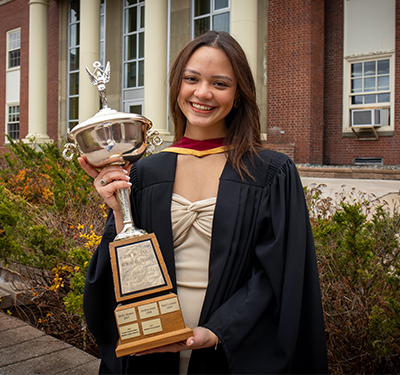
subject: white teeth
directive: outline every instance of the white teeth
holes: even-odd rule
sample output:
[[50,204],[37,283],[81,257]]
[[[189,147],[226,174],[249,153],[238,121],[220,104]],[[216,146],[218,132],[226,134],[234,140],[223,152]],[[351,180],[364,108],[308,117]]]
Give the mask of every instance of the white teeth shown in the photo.
[[194,103],[191,103],[193,107],[197,109],[202,110],[208,111],[212,109],[213,107],[202,105]]

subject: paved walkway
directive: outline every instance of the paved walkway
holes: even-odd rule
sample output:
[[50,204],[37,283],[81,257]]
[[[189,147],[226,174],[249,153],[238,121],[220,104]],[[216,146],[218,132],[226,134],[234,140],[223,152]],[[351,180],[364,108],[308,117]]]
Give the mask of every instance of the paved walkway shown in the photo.
[[379,198],[386,201],[391,208],[395,203],[399,208],[400,202],[400,197],[399,193],[400,189],[400,180],[388,180],[366,179],[350,179],[332,178],[310,177],[300,177],[304,186],[309,186],[312,184],[323,184],[327,186],[321,188],[322,196],[334,198],[336,193],[343,191],[349,192],[354,188],[357,193],[362,192],[368,194],[374,194],[376,198]]
[[80,375],[91,375],[98,374],[100,360],[64,342],[47,335],[43,332],[16,318],[0,312],[0,375],[17,375],[40,374],[45,375],[49,374]]

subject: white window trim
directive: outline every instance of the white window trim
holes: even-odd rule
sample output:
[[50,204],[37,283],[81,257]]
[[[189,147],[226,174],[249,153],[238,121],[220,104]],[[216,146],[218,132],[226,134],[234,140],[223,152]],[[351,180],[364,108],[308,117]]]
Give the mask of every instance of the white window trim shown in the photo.
[[[8,135],[9,135],[8,123],[9,107],[18,106],[20,107],[20,116],[21,114],[21,109],[20,102],[9,102],[11,103],[6,103],[5,118],[5,134]],[[5,144],[10,144],[10,142],[8,140],[7,136],[5,136]],[[19,122],[19,133],[20,133],[21,128],[20,127],[20,120]],[[20,134],[19,134],[19,138],[20,138]]]
[[78,35],[79,39],[79,44],[77,45],[71,46],[71,25],[80,25],[80,19],[77,21],[71,21],[70,16],[71,18],[71,1],[68,1],[68,8],[67,41],[67,91],[66,114],[66,133],[68,134],[70,130],[70,124],[77,121],[79,124],[79,119],[70,119],[70,98],[79,98],[79,87],[78,90],[78,94],[71,94],[70,90],[71,78],[71,74],[75,73],[79,73],[79,63],[78,65],[78,69],[70,70],[70,58],[71,52],[70,54],[71,49],[76,49],[80,52],[80,35]]
[[211,0],[211,11],[205,15],[195,17],[194,12],[195,6],[194,4],[195,0],[191,0],[191,39],[193,40],[195,36],[194,29],[195,20],[201,18],[203,18],[207,16],[210,18],[210,26],[211,26],[210,30],[213,30],[213,22],[212,24],[213,16],[215,15],[223,13],[231,13],[231,0],[228,0],[228,6],[224,8],[214,11],[215,5],[215,0]]
[[[142,32],[146,33],[145,32],[146,25],[143,29],[140,26],[140,22],[138,22],[138,29],[134,32],[126,33],[126,22],[125,11],[130,8],[137,7],[137,13],[138,21],[140,18],[141,7],[145,7],[145,0],[138,0],[138,3],[131,6],[123,6],[123,20],[122,24],[123,29],[122,42],[122,72],[121,76],[122,80],[122,91],[126,91],[138,89],[143,89],[144,85],[140,86],[137,81],[136,87],[129,87],[125,88],[125,64],[135,61],[138,65],[139,61],[145,61],[145,55],[143,58],[139,58],[138,56],[139,46],[139,42],[136,47],[137,51],[137,55],[136,59],[132,60],[125,60],[125,40],[126,36],[135,34],[138,35]],[[136,69],[138,73],[138,68],[136,68]],[[138,75],[137,78],[138,81]]]
[[18,31],[20,32],[20,46],[19,50],[21,51],[21,28],[17,28],[7,31],[6,44],[6,71],[10,71],[19,70],[21,65],[21,64],[15,67],[9,67],[9,40],[10,34],[11,34]]
[[[125,88],[125,63],[132,61],[136,61],[137,65],[141,61],[145,62],[145,54],[143,58],[138,58],[139,44],[138,42],[137,46],[137,58],[134,60],[125,60],[125,36],[132,34],[137,34],[137,35],[141,32],[146,32],[146,24],[143,29],[140,26],[140,22],[138,22],[138,28],[136,32],[126,33],[126,23],[125,10],[133,6],[125,6],[125,4],[122,8],[122,48],[121,71],[121,108],[127,108],[133,103],[142,105],[144,110],[144,86],[139,86],[137,81],[137,87],[129,87]],[[137,16],[139,21],[140,18],[139,13],[141,12],[141,8],[144,7],[144,12],[146,12],[145,0],[138,0],[138,3],[134,5],[138,10]],[[138,75],[136,79],[139,79]],[[138,73],[138,66],[137,71]],[[123,110],[127,111],[126,109]]]
[[139,105],[142,107],[142,111],[141,115],[143,115],[144,107],[144,100],[128,100],[124,102],[124,112],[130,113],[129,108],[130,106],[134,106]]
[[[106,54],[106,31],[107,33],[106,26],[106,12],[107,0],[104,0],[104,4],[103,9],[104,11],[105,12],[100,14],[100,24],[101,22],[101,16],[103,16],[104,28],[104,37],[102,40],[100,34],[100,46],[102,42],[103,43],[104,57],[104,61],[101,61],[103,68],[105,67],[107,63]],[[101,31],[100,32],[101,34]]]
[[343,97],[342,130],[344,135],[353,134],[353,133],[350,127],[350,108],[356,109],[385,108],[389,108],[387,105],[382,105],[382,103],[355,105],[350,105],[350,98],[351,88],[350,84],[351,80],[351,63],[369,61],[367,60],[390,59],[390,107],[391,124],[387,126],[380,126],[377,130],[381,133],[393,133],[395,121],[394,114],[394,99],[395,95],[394,91],[395,63],[395,53],[383,53],[381,54],[373,54],[356,56],[346,57],[344,58],[343,75]]

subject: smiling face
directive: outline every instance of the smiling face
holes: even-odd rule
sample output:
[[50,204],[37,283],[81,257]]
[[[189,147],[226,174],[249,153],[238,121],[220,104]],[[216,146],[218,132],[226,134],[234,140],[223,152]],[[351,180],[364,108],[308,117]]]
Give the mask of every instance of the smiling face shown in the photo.
[[188,61],[183,72],[182,82],[178,98],[179,107],[186,118],[186,125],[185,136],[194,139],[205,139],[223,137],[226,135],[226,129],[225,118],[231,110],[234,102],[237,88],[237,81],[231,64],[228,58],[222,50],[216,48],[204,46],[195,51]]

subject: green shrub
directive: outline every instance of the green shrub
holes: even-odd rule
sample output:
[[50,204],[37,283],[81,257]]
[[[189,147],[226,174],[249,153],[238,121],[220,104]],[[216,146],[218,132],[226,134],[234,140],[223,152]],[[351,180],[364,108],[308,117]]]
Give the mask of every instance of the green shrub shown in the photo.
[[386,203],[374,202],[363,194],[358,195],[353,191],[347,194],[342,193],[337,196],[337,205],[331,199],[323,198],[320,187],[305,188],[314,235],[319,265],[323,303],[327,333],[328,350],[331,373],[395,373],[400,367],[400,245],[399,241],[400,227],[400,213],[396,206],[391,211]]
[[[36,309],[31,304],[24,313],[18,311],[18,315],[28,314],[32,323],[52,334],[83,348],[87,348],[87,342],[95,342],[86,332],[82,306],[84,280],[90,258],[98,242],[103,229],[106,206],[93,187],[93,181],[80,167],[76,159],[68,163],[62,158],[60,148],[55,144],[30,145],[10,140],[9,153],[5,154],[0,171],[0,262],[25,277],[25,284],[29,286]],[[36,312],[29,315],[27,310]]]

